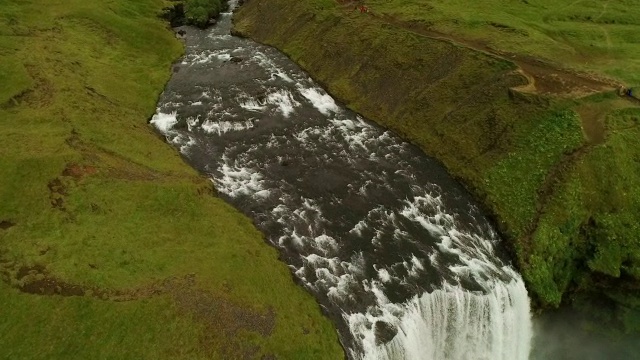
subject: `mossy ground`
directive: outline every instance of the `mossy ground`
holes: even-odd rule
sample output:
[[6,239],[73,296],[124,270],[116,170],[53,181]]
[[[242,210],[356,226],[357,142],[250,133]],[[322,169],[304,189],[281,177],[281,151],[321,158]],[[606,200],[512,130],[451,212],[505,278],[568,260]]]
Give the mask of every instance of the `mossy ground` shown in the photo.
[[480,41],[498,50],[535,56],[577,69],[596,72],[623,80],[628,84],[640,85],[640,35],[638,31],[640,24],[640,8],[635,0],[611,1],[586,0],[582,1],[566,0],[528,0],[520,1],[498,0],[478,1],[456,0],[366,0],[366,4],[376,13],[388,15],[407,21],[428,25],[431,29],[467,39]]
[[145,123],[155,109],[157,98],[170,75],[171,65],[182,53],[182,46],[158,15],[167,3],[157,0],[123,1],[38,1],[0,0],[0,130],[3,142],[0,155],[0,359],[61,358],[67,359],[256,358],[273,353],[279,358],[342,358],[335,330],[308,293],[293,283],[290,272],[247,219],[215,196],[211,183],[193,170]]
[[[570,68],[597,72],[594,77],[610,77],[629,86],[638,84],[640,9],[634,2],[556,1],[458,1],[420,0],[406,1],[258,0],[249,1],[236,16],[236,31],[283,50],[350,107],[400,134],[443,162],[445,166],[487,204],[513,248],[516,260],[538,307],[555,307],[581,294],[604,294],[628,313],[639,313],[635,294],[640,284],[640,230],[637,224],[640,208],[640,143],[637,138],[640,113],[637,101],[618,97],[613,90],[581,98],[523,93],[513,90],[526,83],[504,54],[525,54]],[[412,30],[415,26],[449,34],[453,41],[443,41]],[[482,44],[481,52],[455,41],[455,36]],[[354,12],[354,4],[367,4],[370,13]],[[617,324],[636,329],[631,320],[616,319]],[[624,301],[612,293],[627,293]],[[492,49],[501,56],[490,56]]]

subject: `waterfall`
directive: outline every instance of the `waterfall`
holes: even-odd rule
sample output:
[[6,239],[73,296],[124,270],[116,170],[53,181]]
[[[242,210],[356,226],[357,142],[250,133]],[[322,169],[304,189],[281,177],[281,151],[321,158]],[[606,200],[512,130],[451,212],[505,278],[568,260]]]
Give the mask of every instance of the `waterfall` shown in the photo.
[[363,354],[352,354],[353,357],[368,360],[399,359],[450,360],[525,360],[529,357],[532,326],[529,311],[529,299],[522,280],[518,278],[508,283],[496,282],[493,290],[486,294],[470,292],[459,288],[451,288],[434,291],[412,299],[402,309],[404,313],[397,323],[398,331],[395,337],[385,344],[376,344],[373,326],[368,330],[356,316],[350,316],[351,332],[362,335]]
[[224,13],[216,27],[205,31],[186,28],[186,53],[163,95],[151,123],[199,170],[211,176],[219,195],[251,217],[281,255],[299,281],[311,292],[333,320],[351,359],[481,360],[526,360],[529,354],[531,331],[528,296],[521,278],[499,250],[502,240],[464,189],[441,166],[422,151],[339,104],[296,65],[275,49],[229,35],[231,13]]

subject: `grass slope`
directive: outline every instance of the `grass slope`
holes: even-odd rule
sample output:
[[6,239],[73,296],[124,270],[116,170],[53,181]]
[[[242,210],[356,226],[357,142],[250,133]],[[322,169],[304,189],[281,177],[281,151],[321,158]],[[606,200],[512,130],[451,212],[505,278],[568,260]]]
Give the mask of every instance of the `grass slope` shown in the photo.
[[456,0],[366,0],[367,5],[375,12],[426,25],[435,30],[484,43],[495,49],[545,58],[570,67],[597,72],[620,79],[632,85],[640,85],[640,8],[635,0],[527,0],[521,1],[499,0],[478,1]]
[[[638,329],[640,274],[640,230],[635,221],[640,210],[640,143],[636,138],[640,117],[639,102],[619,98],[613,91],[578,99],[521,93],[512,89],[524,83],[511,63],[455,43],[434,39],[422,32],[410,31],[415,24],[487,43],[502,54],[512,52],[552,59],[565,66],[596,71],[630,83],[639,81],[637,69],[640,48],[635,40],[640,32],[638,7],[629,2],[599,2],[601,14],[576,16],[596,11],[593,1],[500,1],[379,0],[360,1],[370,7],[368,15],[353,10],[355,2],[327,0],[257,0],[247,2],[236,16],[236,31],[282,49],[350,107],[400,134],[443,162],[453,175],[462,180],[496,215],[498,224],[513,246],[514,254],[531,293],[540,307],[555,307],[587,294],[610,304],[608,319],[629,331]],[[606,53],[592,37],[599,26],[610,30],[611,42],[618,50]],[[579,62],[581,53],[588,62]]]
[[169,73],[172,62],[182,53],[182,46],[157,15],[166,4],[160,0],[121,1],[34,1],[0,0],[0,133],[4,136],[0,154],[0,277],[0,358],[156,359],[161,358],[259,358],[270,353],[280,358],[339,358],[343,356],[334,330],[309,294],[293,283],[289,272],[248,219],[214,196],[211,184],[186,165],[146,124]]

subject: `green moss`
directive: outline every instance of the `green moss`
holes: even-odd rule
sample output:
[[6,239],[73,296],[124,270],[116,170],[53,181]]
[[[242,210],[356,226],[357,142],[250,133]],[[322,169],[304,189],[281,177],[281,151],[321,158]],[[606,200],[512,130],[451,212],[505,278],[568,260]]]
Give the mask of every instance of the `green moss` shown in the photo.
[[224,8],[226,5],[226,1],[218,0],[185,0],[184,2],[186,23],[192,25],[205,28],[208,25],[210,20],[216,18]]
[[[533,243],[519,256],[529,262],[523,270],[532,290],[539,296],[543,303],[557,305],[573,280],[580,289],[591,292],[606,291],[609,283],[615,283],[618,287],[631,286],[639,277],[640,244],[637,239],[640,229],[637,224],[640,207],[640,175],[637,163],[640,153],[633,139],[638,135],[636,127],[628,128],[629,122],[640,114],[637,109],[626,109],[611,113],[607,120],[607,126],[611,131],[604,145],[598,146],[588,153],[571,169],[548,205],[533,238]],[[592,276],[597,276],[598,283],[589,280]],[[621,277],[627,280],[619,282]],[[606,288],[598,290],[602,285]]]
[[577,178],[570,178],[565,183],[559,184],[554,197],[550,201],[543,214],[535,231],[531,236],[530,243],[526,244],[518,251],[519,258],[525,263],[522,267],[523,274],[532,292],[543,305],[556,307],[562,302],[563,296],[580,271],[586,248],[586,244],[581,234],[581,229],[587,221],[588,215],[583,206],[584,199],[580,183]]
[[0,105],[3,104],[18,95],[23,93],[33,86],[33,79],[28,74],[23,65],[15,59],[10,57],[0,57],[0,62],[2,63],[2,67],[0,67],[0,84],[4,84],[0,90]]
[[11,309],[1,314],[6,318],[0,323],[3,335],[0,339],[0,353],[3,358],[12,359],[107,359],[154,358],[162,357],[178,359],[204,359],[208,358],[198,343],[203,327],[178,314],[171,300],[164,297],[159,297],[145,301],[123,302],[111,302],[94,299],[49,297],[45,298],[17,293],[14,289],[10,289],[6,284],[0,282],[0,298],[4,309]]
[[520,124],[513,136],[513,145],[505,157],[494,165],[488,168],[485,174],[485,186],[490,198],[494,200],[497,211],[508,224],[515,237],[523,237],[530,232],[538,201],[538,192],[541,188],[550,169],[562,159],[563,155],[570,153],[580,147],[584,140],[581,133],[580,122],[576,114],[570,111],[558,111],[545,114],[539,118]]
[[625,109],[610,114],[606,124],[610,132],[606,144],[593,151],[586,159],[581,168],[586,190],[592,195],[586,204],[592,213],[592,219],[587,236],[590,246],[588,266],[594,271],[618,278],[622,273],[640,280],[640,241],[638,236],[640,229],[637,220],[640,214],[640,150],[637,145],[638,128],[634,124],[640,117],[640,109]]

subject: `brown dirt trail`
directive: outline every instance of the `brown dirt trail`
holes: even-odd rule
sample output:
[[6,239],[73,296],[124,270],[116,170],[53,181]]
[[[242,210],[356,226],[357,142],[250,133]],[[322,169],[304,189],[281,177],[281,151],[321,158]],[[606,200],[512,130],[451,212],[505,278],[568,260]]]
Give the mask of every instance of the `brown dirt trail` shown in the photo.
[[[557,65],[545,60],[526,55],[502,51],[493,48],[488,44],[480,40],[470,40],[455,35],[434,31],[422,23],[407,21],[385,14],[378,14],[370,10],[365,16],[369,16],[377,21],[400,28],[418,35],[437,40],[449,42],[459,46],[467,47],[472,50],[481,52],[492,57],[511,62],[518,66],[517,72],[526,78],[529,83],[513,89],[521,92],[555,96],[578,98],[596,93],[612,91],[624,85],[617,81],[592,74],[580,72]],[[350,5],[363,3],[360,1],[354,1],[336,0],[342,8],[352,10]]]

